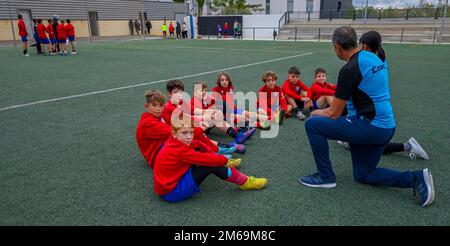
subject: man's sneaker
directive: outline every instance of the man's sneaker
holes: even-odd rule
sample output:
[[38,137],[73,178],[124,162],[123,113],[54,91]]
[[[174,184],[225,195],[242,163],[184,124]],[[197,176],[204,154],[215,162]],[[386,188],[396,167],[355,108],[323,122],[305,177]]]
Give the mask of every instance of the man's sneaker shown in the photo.
[[348,142],[338,140],[337,143],[343,146],[346,150],[350,150],[350,146]]
[[307,117],[300,111],[298,111],[296,115],[296,118],[301,121],[304,121]]
[[25,57],[27,57],[31,56],[27,53],[22,55]]
[[227,163],[226,167],[239,167],[242,161],[242,159],[241,158],[233,159],[230,158]]
[[282,109],[278,111],[275,115],[275,122],[280,125],[282,125],[283,121],[285,117],[285,113],[284,109]]
[[299,177],[299,182],[304,185],[307,186],[312,187],[329,188],[333,188],[336,186],[336,182],[335,178],[331,178],[327,179],[322,178],[319,173],[314,173],[314,174],[307,176]]
[[412,159],[416,159],[416,156],[425,160],[429,160],[429,157],[425,150],[422,147],[413,136],[408,141],[412,148],[410,151],[409,156]]
[[242,190],[253,190],[260,189],[266,186],[268,182],[269,181],[265,178],[256,178],[252,176],[249,176],[246,182],[247,183],[245,183],[239,187]]
[[417,194],[419,198],[419,201],[420,205],[424,207],[430,205],[434,200],[435,195],[433,179],[431,173],[428,168],[425,168],[425,169],[413,172],[416,176],[416,182],[415,182],[413,190],[415,195]]
[[251,130],[244,132],[238,133],[237,137],[235,139],[235,143],[239,144],[243,144],[246,141],[251,138],[254,133],[256,132],[256,128],[252,128]]
[[244,154],[246,152],[246,148],[245,145],[241,144],[231,143],[230,146],[234,148],[235,148],[235,152],[240,154]]

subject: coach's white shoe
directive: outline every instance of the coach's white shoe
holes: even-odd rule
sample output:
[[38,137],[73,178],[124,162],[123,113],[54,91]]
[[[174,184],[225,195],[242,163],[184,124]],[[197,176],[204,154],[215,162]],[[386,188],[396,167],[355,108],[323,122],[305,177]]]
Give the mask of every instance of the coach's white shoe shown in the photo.
[[429,160],[429,157],[427,153],[417,141],[414,137],[411,137],[408,141],[412,148],[409,153],[409,157],[412,159],[416,159],[416,156],[425,160]]

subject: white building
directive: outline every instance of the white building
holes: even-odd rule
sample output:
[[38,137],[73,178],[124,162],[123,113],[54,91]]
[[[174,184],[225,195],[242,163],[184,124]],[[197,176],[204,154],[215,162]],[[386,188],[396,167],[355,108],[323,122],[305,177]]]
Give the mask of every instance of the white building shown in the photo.
[[321,0],[247,0],[247,4],[261,4],[264,9],[263,13],[268,14],[281,14],[287,12],[301,12],[316,11],[320,11]]

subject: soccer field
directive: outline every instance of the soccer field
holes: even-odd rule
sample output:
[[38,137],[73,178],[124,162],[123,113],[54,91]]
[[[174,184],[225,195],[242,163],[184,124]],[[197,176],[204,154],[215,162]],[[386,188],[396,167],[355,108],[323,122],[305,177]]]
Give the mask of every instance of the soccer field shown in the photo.
[[[430,168],[434,178],[437,199],[430,207],[420,208],[412,194],[412,189],[401,189],[364,185],[353,181],[350,153],[334,141],[330,141],[330,154],[337,177],[337,187],[333,189],[312,189],[297,183],[298,176],[310,174],[316,170],[303,123],[293,118],[285,120],[276,139],[261,139],[258,132],[247,144],[247,154],[238,156],[244,160],[240,170],[247,174],[269,178],[269,186],[259,191],[241,191],[234,185],[210,176],[201,186],[201,192],[188,200],[175,204],[164,202],[154,194],[152,173],[138,149],[135,138],[135,130],[143,108],[145,91],[154,88],[164,92],[167,79],[180,78],[185,84],[186,91],[191,93],[194,81],[206,81],[212,89],[218,71],[225,70],[230,72],[236,89],[245,92],[256,91],[262,86],[261,75],[266,69],[278,73],[280,86],[286,78],[288,68],[293,64],[300,68],[302,81],[309,86],[313,83],[315,68],[320,67],[327,69],[329,82],[336,82],[339,69],[344,63],[336,57],[330,43],[254,41],[146,40],[139,41],[78,44],[79,54],[74,56],[39,57],[34,54],[27,58],[21,56],[20,48],[0,48],[0,225],[450,225],[450,161],[450,103],[447,98],[450,91],[450,46],[413,45],[386,44],[391,93],[397,128],[393,141],[403,142],[413,135],[429,153],[430,161],[412,160],[405,155],[398,154],[383,156],[379,165],[404,170]],[[210,138],[221,141],[231,141],[213,130]]]

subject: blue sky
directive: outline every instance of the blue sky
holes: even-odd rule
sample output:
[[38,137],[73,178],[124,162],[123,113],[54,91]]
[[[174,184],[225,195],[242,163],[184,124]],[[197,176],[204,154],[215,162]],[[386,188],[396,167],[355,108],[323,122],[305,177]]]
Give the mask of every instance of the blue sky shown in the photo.
[[[401,7],[416,6],[419,4],[420,0],[369,0],[369,4],[370,6],[379,7],[390,7],[388,6],[397,7]],[[365,5],[366,0],[353,0],[353,5],[356,7]],[[437,5],[439,1],[440,0],[425,0],[422,2],[427,3],[431,3],[435,5]],[[445,3],[445,0],[442,2]]]

